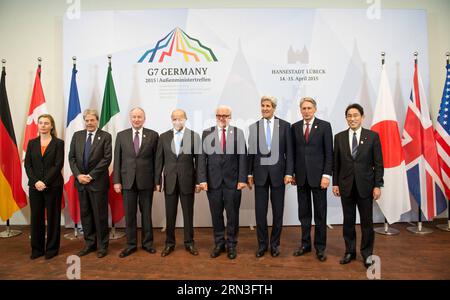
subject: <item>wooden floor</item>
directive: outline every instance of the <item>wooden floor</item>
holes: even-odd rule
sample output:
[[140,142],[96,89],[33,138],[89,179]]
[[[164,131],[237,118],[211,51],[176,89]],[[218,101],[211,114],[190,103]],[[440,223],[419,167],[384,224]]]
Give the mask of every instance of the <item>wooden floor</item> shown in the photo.
[[[182,229],[177,229],[176,238],[179,243],[172,254],[164,258],[160,256],[164,243],[165,235],[159,229],[155,229],[155,245],[158,250],[157,254],[150,254],[141,250],[124,259],[118,258],[118,254],[125,244],[125,239],[110,241],[109,255],[102,259],[97,259],[94,253],[81,258],[81,279],[191,279],[195,280],[212,279],[270,279],[366,279],[366,271],[358,252],[358,259],[347,265],[340,265],[339,260],[344,251],[341,225],[328,230],[327,262],[320,263],[312,252],[303,257],[295,257],[291,254],[300,241],[300,227],[283,227],[280,256],[275,258],[268,255],[257,259],[254,254],[256,246],[256,232],[246,227],[241,228],[238,249],[238,257],[234,260],[229,260],[224,254],[214,260],[208,256],[212,246],[212,228],[195,228],[196,243],[200,253],[196,258],[185,251],[182,242]],[[445,232],[435,229],[432,234],[421,236],[412,234],[405,230],[408,224],[395,224],[394,227],[400,230],[400,235],[390,236],[376,235],[374,254],[381,257],[381,279],[450,279],[450,232]],[[72,241],[61,238],[60,256],[48,261],[42,258],[33,261],[29,259],[30,254],[29,231],[28,226],[15,227],[24,231],[21,235],[13,238],[0,239],[0,279],[66,279],[66,258],[84,247],[84,240]],[[63,229],[64,234],[72,231],[68,229]],[[360,234],[359,227],[357,231],[359,244]],[[0,226],[0,231],[4,230],[6,226]],[[433,224],[425,225],[434,228]]]

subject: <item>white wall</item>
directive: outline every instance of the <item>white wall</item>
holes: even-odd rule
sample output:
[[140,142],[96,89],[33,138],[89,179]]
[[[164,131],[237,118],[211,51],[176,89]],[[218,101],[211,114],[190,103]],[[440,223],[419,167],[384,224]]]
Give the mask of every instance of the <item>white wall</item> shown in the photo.
[[[35,1],[19,0],[0,0],[0,59],[7,58],[7,90],[19,148],[22,148],[24,130],[37,62],[37,57],[42,57],[42,83],[49,111],[55,118],[59,134],[63,132],[65,115],[63,92],[62,63],[62,19],[64,15],[76,0],[39,0]],[[229,1],[183,1],[179,0],[165,1],[147,1],[143,0],[111,1],[101,0],[97,1],[79,0],[81,7],[81,17],[84,10],[130,10],[160,8],[275,8],[295,7],[316,8],[370,8],[372,4],[366,2],[374,2],[384,8],[398,8],[423,9],[427,11],[428,21],[430,79],[429,96],[432,118],[436,119],[441,97],[445,72],[445,52],[450,50],[450,36],[447,31],[450,26],[450,1],[446,0],[368,0],[327,1],[323,0],[292,1],[284,0],[279,1],[251,0]],[[29,205],[20,212],[17,212],[11,220],[13,224],[24,224],[29,222]]]

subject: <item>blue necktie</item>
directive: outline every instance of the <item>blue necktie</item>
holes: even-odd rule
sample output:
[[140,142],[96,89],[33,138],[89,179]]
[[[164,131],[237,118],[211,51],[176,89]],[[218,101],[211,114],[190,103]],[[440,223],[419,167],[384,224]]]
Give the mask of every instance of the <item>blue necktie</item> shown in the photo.
[[270,122],[271,124],[270,120],[267,120],[266,135],[266,141],[268,150],[270,150],[271,146],[271,133]]
[[92,133],[88,133],[88,138],[85,144],[83,156],[83,161],[84,171],[87,172],[88,172],[88,166],[89,158],[92,142]]
[[353,133],[352,146],[352,150],[351,154],[353,158],[355,158],[357,153],[358,145],[356,134],[356,132]]
[[176,155],[178,156],[180,152],[181,146],[182,137],[181,134],[182,132],[181,131],[177,131],[175,135],[175,139]]

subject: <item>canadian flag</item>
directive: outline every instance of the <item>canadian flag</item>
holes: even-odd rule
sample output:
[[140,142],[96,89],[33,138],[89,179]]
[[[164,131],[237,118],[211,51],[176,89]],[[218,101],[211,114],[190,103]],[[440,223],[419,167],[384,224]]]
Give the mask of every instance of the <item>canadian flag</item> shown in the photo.
[[29,140],[36,138],[38,135],[38,117],[43,114],[47,114],[48,112],[44,95],[41,83],[41,66],[39,65],[36,72],[35,80],[27,119],[24,140],[23,144],[22,159],[22,185],[23,189],[28,197],[29,193],[28,182],[28,178],[26,172],[24,168],[24,161],[27,148]]
[[379,90],[373,120],[372,130],[378,133],[380,138],[382,149],[384,168],[384,185],[380,198],[377,202],[387,221],[391,224],[399,221],[402,214],[411,210],[410,200],[404,154],[403,151],[394,104],[385,67],[383,63]]

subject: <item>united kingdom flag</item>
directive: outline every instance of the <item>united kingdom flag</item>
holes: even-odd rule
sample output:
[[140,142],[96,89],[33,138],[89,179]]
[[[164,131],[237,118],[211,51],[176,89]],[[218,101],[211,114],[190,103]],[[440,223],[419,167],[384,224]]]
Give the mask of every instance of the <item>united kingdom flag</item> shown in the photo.
[[417,202],[424,216],[427,220],[431,220],[437,215],[446,209],[446,203],[443,186],[435,137],[427,102],[422,82],[416,61],[414,69],[413,85],[404,126],[403,137],[403,143],[409,190],[411,195]]

